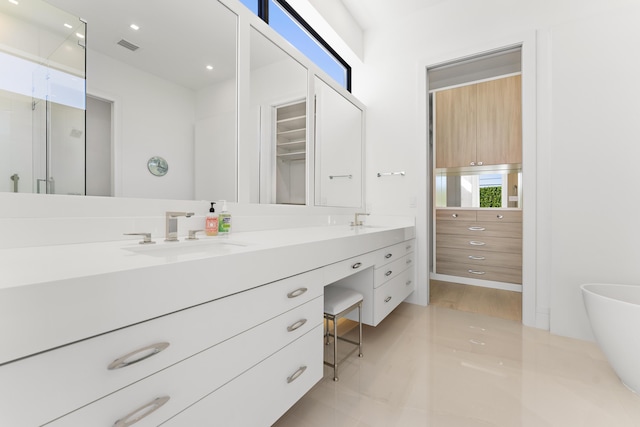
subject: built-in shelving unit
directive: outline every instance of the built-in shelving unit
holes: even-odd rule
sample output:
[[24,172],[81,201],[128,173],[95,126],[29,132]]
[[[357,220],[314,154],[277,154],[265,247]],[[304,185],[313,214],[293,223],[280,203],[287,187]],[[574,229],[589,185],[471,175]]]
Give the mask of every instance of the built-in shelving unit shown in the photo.
[[277,173],[276,202],[290,204],[305,204],[306,200],[305,192],[306,160],[307,143],[306,138],[306,100],[302,100],[289,104],[275,107],[276,131],[275,139],[276,143],[276,169]]

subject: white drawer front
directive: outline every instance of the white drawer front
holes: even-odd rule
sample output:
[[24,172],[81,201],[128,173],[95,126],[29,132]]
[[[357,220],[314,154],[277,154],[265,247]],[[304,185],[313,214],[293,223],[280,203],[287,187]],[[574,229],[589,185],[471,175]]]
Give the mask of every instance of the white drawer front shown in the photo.
[[[67,415],[50,424],[52,426],[98,426],[111,427],[119,420],[124,420],[128,414],[141,414],[149,411],[153,406],[139,410],[159,398],[168,397],[166,403],[137,422],[134,427],[156,426],[208,395],[245,371],[273,354],[293,341],[306,335],[308,331],[322,329],[322,316],[323,298],[319,297],[309,302],[198,354]],[[322,336],[319,336],[316,346],[309,345],[310,349],[321,355]],[[235,412],[240,407],[237,399],[228,410]],[[291,327],[301,323],[302,318],[307,320],[299,327],[290,332]],[[208,425],[213,419],[209,417],[209,423],[181,425]],[[233,322],[227,321],[219,326],[227,325]],[[247,402],[244,395],[241,400]]]
[[[65,414],[184,359],[323,294],[322,272],[313,271],[188,309],[5,365],[0,367],[0,398],[3,408],[0,412],[0,425],[14,426],[25,425],[39,425]],[[170,343],[167,348],[145,360],[117,369],[109,370],[108,366],[118,358],[134,351],[159,343]],[[150,349],[131,356],[128,360],[133,360],[150,354]],[[59,392],[64,383],[64,393]]]
[[375,252],[376,256],[374,261],[375,263],[375,267],[378,268],[391,262],[395,261],[409,253],[414,252],[415,239],[405,241],[379,250]]
[[398,259],[379,268],[376,268],[374,272],[374,287],[378,287],[401,273],[408,268],[412,267],[414,262],[414,255],[415,254],[411,253]]
[[[163,427],[205,426],[266,427],[270,426],[314,385],[321,379],[323,374],[322,349],[323,328],[319,326],[302,337],[223,387],[163,424]],[[300,373],[295,379],[293,377]]]
[[413,269],[407,269],[393,279],[378,288],[374,289],[374,327],[378,324],[394,309],[415,289],[415,285],[413,277]]
[[346,277],[364,270],[374,265],[375,257],[375,252],[371,252],[365,254],[332,264],[327,266],[322,269],[325,275],[325,283],[332,283]]

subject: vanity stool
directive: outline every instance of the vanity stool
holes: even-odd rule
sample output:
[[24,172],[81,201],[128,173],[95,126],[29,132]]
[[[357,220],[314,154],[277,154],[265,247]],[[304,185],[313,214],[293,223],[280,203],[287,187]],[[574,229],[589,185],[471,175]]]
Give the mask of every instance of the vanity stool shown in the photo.
[[[358,346],[359,357],[363,357],[362,350],[362,309],[363,295],[351,289],[343,288],[335,286],[326,286],[324,289],[324,308],[325,330],[325,342],[328,346],[330,336],[334,336],[333,357],[333,363],[324,362],[327,366],[332,366],[334,370],[334,381],[338,381],[338,374],[337,345],[338,339],[345,341]],[[357,342],[341,337],[337,336],[337,319],[357,308],[358,310],[358,316],[359,338]],[[329,321],[333,321],[333,334],[329,334]],[[345,358],[349,356],[355,350],[354,348]]]

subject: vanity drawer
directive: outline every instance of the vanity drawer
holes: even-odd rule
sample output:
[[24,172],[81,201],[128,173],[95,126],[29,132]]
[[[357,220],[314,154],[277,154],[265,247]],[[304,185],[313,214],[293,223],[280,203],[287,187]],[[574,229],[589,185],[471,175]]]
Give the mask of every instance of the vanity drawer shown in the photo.
[[382,285],[389,280],[395,277],[402,272],[413,265],[414,259],[414,254],[410,253],[394,261],[374,270],[374,289]]
[[[0,413],[0,425],[39,425],[65,414],[245,331],[282,313],[323,295],[322,271],[315,270],[148,321],[56,349],[5,365],[0,367],[0,383],[13,385],[9,387],[0,387],[0,400],[3,404],[3,409]],[[127,355],[124,367],[107,369],[114,361]],[[168,347],[154,354],[154,348],[160,349],[160,343],[169,343]],[[37,406],[37,411],[24,407],[27,403]],[[65,393],[60,393],[60,384],[65,384]]]
[[452,221],[456,222],[469,221],[476,221],[477,216],[475,210],[465,210],[443,209],[436,209],[436,221]]
[[389,263],[394,261],[414,251],[415,240],[411,239],[379,250],[375,252],[375,267],[378,268]]
[[436,273],[471,278],[518,284],[522,284],[522,270],[517,268],[512,268],[486,265],[481,266],[470,264],[465,264],[450,262],[438,262],[436,266]]
[[522,267],[522,255],[518,253],[504,252],[496,252],[468,249],[439,248],[436,255],[436,269],[441,262],[457,263],[462,264],[468,264],[478,266],[499,266],[518,269]]
[[513,222],[505,222],[503,223],[494,221],[490,222],[465,222],[439,221],[436,225],[437,233],[444,235],[457,235],[466,236],[472,238],[495,237],[518,238],[522,238],[522,227],[521,223]]
[[485,237],[477,238],[469,238],[465,236],[446,235],[442,235],[438,233],[436,237],[436,252],[443,248],[474,249],[474,250],[487,251],[508,252],[522,254],[522,239],[516,238]]
[[374,327],[378,324],[405,299],[415,290],[415,284],[413,278],[413,269],[408,269],[374,290]]
[[[300,338],[307,336],[310,331],[322,331],[322,319],[323,297],[318,297],[311,301],[187,359],[88,405],[57,420],[49,425],[54,426],[112,426],[119,420],[127,420],[129,414],[149,414],[134,425],[137,427],[156,426],[182,411],[238,376],[244,372]],[[315,334],[316,344],[306,341],[307,351],[322,356],[322,332]],[[234,395],[235,401],[229,401],[226,409],[234,412],[238,412],[238,397],[242,396],[243,401],[254,402],[260,400],[246,400],[245,392]],[[208,422],[196,424],[187,423],[181,425],[209,425],[214,419],[217,425],[233,425],[218,422],[217,414],[211,419],[211,413]],[[156,399],[169,397],[156,411],[150,411],[159,404]],[[290,367],[290,374],[296,370],[298,366]],[[321,359],[317,365],[323,365]],[[294,327],[302,322],[299,328]]]
[[[322,347],[323,337],[323,327],[319,326],[221,388],[164,423],[162,427],[207,426],[214,425],[229,426],[269,427],[323,377]],[[240,401],[250,403],[250,407],[242,408]]]
[[477,221],[486,222],[513,223],[518,223],[522,224],[522,210],[478,210],[477,213]]
[[376,251],[370,252],[329,265],[323,268],[325,283],[332,283],[356,273],[360,272],[374,265],[376,257]]

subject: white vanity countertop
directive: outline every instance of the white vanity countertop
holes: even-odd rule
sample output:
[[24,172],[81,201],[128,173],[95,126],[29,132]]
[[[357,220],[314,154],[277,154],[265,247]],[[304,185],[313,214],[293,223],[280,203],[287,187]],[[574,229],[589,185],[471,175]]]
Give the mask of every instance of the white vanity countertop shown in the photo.
[[338,225],[261,231],[233,232],[228,236],[202,237],[195,241],[165,242],[160,238],[155,245],[140,245],[137,238],[121,241],[6,249],[0,250],[0,352],[0,364],[14,359],[139,322],[297,274],[312,270],[415,237],[415,227],[353,227]]

